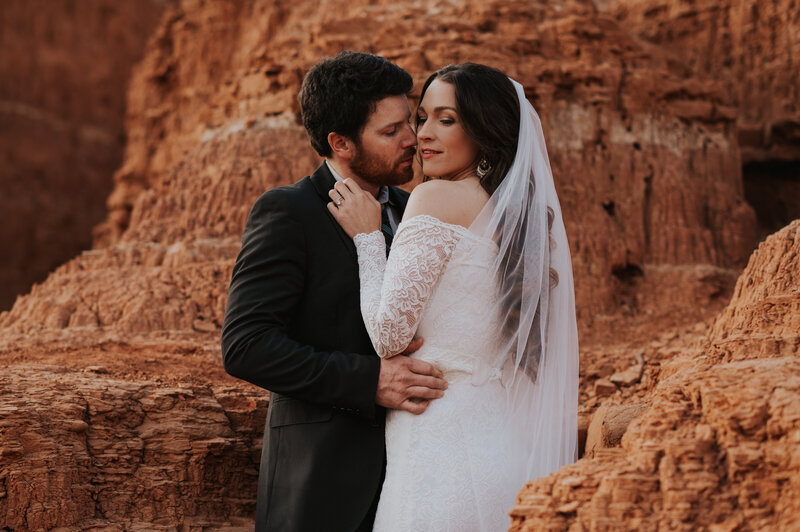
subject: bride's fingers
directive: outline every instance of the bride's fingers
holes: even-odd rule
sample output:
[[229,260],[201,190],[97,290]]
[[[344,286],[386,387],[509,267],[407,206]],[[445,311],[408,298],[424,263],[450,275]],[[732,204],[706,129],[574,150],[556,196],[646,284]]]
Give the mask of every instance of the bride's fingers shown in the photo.
[[337,190],[333,189],[331,189],[328,194],[332,201],[337,207],[343,199],[343,197]]
[[343,180],[343,183],[355,194],[359,194],[357,193],[365,192],[364,191],[353,179],[349,178]]
[[326,204],[326,205],[328,209],[336,220],[339,221],[340,212],[337,206],[332,202],[330,202]]
[[346,200],[353,197],[354,193],[343,180],[335,183],[334,188]]

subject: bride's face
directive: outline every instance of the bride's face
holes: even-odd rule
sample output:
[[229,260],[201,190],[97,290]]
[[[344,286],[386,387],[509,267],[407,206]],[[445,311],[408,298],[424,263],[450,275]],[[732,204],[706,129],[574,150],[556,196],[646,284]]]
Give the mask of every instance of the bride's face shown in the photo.
[[436,79],[430,84],[418,108],[416,117],[418,149],[422,162],[422,169],[425,176],[451,180],[456,180],[472,175],[479,150],[478,146],[468,137],[461,124],[461,120],[456,109],[455,89],[453,85]]

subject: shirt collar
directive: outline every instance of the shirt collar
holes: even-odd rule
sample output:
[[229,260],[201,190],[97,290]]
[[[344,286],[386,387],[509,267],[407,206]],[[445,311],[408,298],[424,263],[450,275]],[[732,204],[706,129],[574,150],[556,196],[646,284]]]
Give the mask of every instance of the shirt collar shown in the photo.
[[[382,204],[386,203],[393,204],[390,200],[389,194],[389,190],[387,186],[381,186],[378,192],[378,195],[376,199]],[[343,179],[330,163],[327,159],[325,162],[328,168],[336,181],[343,181]]]

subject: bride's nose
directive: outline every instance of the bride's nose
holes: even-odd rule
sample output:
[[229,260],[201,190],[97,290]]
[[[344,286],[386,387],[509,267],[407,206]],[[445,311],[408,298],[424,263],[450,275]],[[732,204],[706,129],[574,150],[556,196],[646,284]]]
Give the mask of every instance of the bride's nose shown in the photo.
[[432,140],[432,135],[431,130],[428,126],[429,121],[426,121],[419,126],[418,125],[417,134],[417,140]]

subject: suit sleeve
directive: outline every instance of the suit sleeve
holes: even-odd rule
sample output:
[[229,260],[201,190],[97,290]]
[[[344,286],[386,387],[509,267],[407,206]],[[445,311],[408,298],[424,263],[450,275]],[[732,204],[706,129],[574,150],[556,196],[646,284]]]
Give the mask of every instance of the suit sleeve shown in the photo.
[[304,292],[306,265],[306,241],[302,224],[287,211],[287,199],[274,190],[262,195],[251,210],[243,234],[241,250],[234,265],[222,333],[222,351],[225,370],[231,375],[279,394],[317,404],[347,409],[369,419],[375,416],[375,396],[380,368],[378,357],[338,351],[321,351],[293,340],[287,336],[288,326]]

